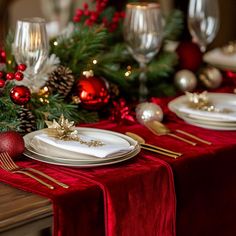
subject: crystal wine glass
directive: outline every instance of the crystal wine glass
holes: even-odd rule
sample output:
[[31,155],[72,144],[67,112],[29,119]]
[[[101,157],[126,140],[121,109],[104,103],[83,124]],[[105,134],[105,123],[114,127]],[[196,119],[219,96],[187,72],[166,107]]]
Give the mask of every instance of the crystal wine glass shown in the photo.
[[193,41],[197,43],[199,45],[202,52],[205,52],[206,50],[207,45],[213,41],[218,31],[219,25],[219,10],[218,1],[216,0],[190,0],[189,2],[188,13],[188,26],[190,33],[193,37]]
[[34,86],[35,79],[37,78],[37,74],[41,71],[45,63],[48,56],[49,48],[49,43],[46,30],[46,24],[44,19],[40,18],[27,18],[29,19],[18,20],[17,23],[15,35],[13,45],[13,51],[17,64],[22,64],[20,63],[26,64],[27,68],[25,72],[25,77],[30,80],[29,88],[33,90]]
[[162,19],[161,15],[160,6],[158,3],[153,3],[141,2],[133,3],[135,2],[126,4],[126,16],[124,22],[124,29],[123,31],[126,44],[129,51],[134,58],[139,64],[141,71],[139,78],[140,85],[139,86],[139,91],[140,101],[144,101],[148,93],[148,90],[146,84],[147,77],[146,76],[146,69],[147,63],[149,63],[158,52],[160,48],[163,34]]

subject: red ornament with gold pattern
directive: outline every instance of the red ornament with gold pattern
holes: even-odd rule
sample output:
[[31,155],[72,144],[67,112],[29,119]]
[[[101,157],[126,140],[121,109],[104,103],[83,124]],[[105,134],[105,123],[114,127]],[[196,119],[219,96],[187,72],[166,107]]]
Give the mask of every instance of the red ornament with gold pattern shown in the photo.
[[76,83],[73,99],[81,104],[85,109],[92,110],[98,110],[105,106],[108,102],[110,97],[108,87],[106,81],[102,78],[94,76],[93,71],[89,70],[91,71],[84,71],[82,76]]

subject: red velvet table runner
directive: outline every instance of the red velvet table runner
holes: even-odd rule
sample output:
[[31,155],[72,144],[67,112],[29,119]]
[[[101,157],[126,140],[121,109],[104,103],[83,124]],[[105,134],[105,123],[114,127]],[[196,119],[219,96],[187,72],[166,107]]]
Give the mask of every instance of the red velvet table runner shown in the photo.
[[[143,126],[136,124],[129,126],[118,126],[109,122],[102,122],[93,126],[106,129],[119,131],[123,133],[127,131],[135,132],[143,136],[148,143],[159,145],[185,154],[176,160],[142,150],[140,154],[128,161],[110,166],[88,169],[59,167],[40,163],[27,159],[20,161],[23,166],[30,166],[40,169],[72,186],[68,191],[60,188],[51,192],[33,181],[25,177],[12,175],[0,170],[0,179],[14,186],[43,195],[52,199],[54,206],[56,235],[97,235],[142,235],[157,235],[161,236],[170,235],[175,235],[175,194],[173,184],[172,173],[173,171],[177,203],[176,224],[176,236],[183,236],[223,236],[231,236],[236,235],[235,213],[236,209],[236,131],[217,131],[204,129],[189,125],[178,118],[166,108],[166,104],[162,103],[165,114],[164,122],[172,129],[182,129],[197,135],[212,142],[211,146],[203,144],[192,146],[168,136],[155,136]],[[155,102],[160,102],[154,99]]]
[[[137,236],[150,235],[175,236],[175,196],[172,172],[170,166],[161,160],[148,153],[141,153],[129,161],[109,166],[90,168],[73,168],[51,165],[34,161],[27,158],[19,160],[18,165],[26,167],[34,167],[70,185],[70,189],[64,189],[59,187],[54,190],[50,190],[31,179],[19,174],[10,174],[0,169],[0,180],[11,185],[21,189],[45,196],[51,199],[54,207],[54,236],[73,236],[82,235],[86,236],[93,235],[99,236],[106,235],[110,236],[121,235],[133,235]],[[108,123],[99,125],[103,128],[111,129],[114,124]],[[118,128],[122,132],[126,131],[127,127],[123,129]]]

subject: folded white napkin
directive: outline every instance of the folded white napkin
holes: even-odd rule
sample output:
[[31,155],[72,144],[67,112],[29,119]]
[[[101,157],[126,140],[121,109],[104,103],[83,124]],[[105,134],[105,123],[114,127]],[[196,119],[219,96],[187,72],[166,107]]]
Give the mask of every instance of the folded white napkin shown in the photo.
[[84,135],[79,135],[82,140],[85,141],[97,140],[102,142],[105,145],[99,146],[89,146],[85,144],[81,144],[80,142],[76,141],[65,141],[54,138],[49,136],[45,133],[41,133],[34,136],[31,141],[31,145],[38,150],[42,150],[47,151],[44,149],[50,148],[50,149],[54,148],[56,153],[60,153],[60,150],[68,151],[68,155],[72,153],[74,154],[69,156],[76,158],[80,154],[90,155],[101,158],[105,158],[114,155],[123,154],[128,152],[134,149],[134,146],[132,145],[126,140],[118,136],[113,135],[109,134],[100,134],[99,139]]
[[235,121],[236,123],[236,112],[225,113],[217,112],[212,112],[199,110],[187,107],[180,107],[179,109],[178,107],[178,112],[184,113],[186,115],[190,117],[195,118],[203,119],[215,121]]

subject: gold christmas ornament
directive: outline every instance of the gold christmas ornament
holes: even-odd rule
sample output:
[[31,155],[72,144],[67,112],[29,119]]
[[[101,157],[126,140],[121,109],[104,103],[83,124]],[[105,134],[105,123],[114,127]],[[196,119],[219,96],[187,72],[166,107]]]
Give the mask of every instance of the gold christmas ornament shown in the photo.
[[184,92],[188,91],[190,92],[194,90],[196,88],[197,84],[197,80],[195,75],[192,71],[184,69],[185,70],[181,70],[176,73],[174,78],[174,82],[176,86],[180,91]]
[[219,69],[216,68],[211,66],[207,66],[200,72],[199,77],[200,80],[207,88],[212,89],[218,88],[221,85],[222,81],[222,75]]
[[235,54],[236,52],[236,41],[230,41],[230,42],[221,48],[222,52],[227,55]]

